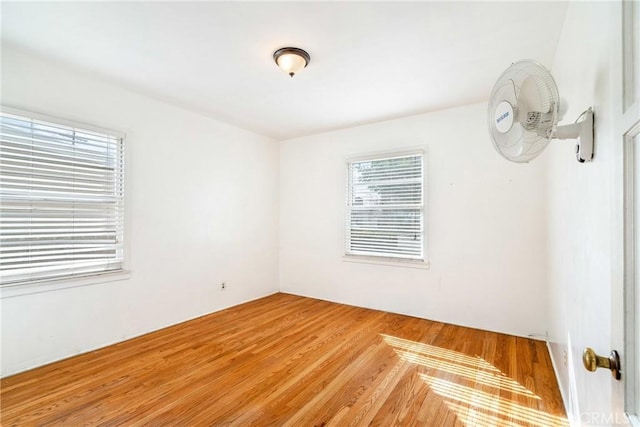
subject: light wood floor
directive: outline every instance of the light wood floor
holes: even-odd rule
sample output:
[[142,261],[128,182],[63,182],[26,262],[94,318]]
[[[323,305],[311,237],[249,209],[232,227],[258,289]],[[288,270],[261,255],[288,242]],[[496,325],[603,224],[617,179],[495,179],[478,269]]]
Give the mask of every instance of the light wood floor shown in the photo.
[[108,347],[6,378],[0,382],[1,425],[103,425],[107,426],[168,425],[193,426],[229,425],[346,426],[352,425],[497,426],[530,425],[540,427],[568,425],[545,343],[409,317],[284,294],[277,294]]

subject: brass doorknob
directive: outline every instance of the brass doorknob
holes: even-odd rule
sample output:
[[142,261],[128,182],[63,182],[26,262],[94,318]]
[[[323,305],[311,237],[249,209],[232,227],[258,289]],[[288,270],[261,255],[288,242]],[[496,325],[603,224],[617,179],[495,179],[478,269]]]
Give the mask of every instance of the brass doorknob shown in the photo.
[[585,348],[583,352],[583,363],[586,369],[592,372],[597,370],[597,368],[605,368],[611,370],[613,377],[617,380],[621,380],[621,374],[620,359],[617,351],[613,350],[608,358],[597,355],[593,349],[589,348]]

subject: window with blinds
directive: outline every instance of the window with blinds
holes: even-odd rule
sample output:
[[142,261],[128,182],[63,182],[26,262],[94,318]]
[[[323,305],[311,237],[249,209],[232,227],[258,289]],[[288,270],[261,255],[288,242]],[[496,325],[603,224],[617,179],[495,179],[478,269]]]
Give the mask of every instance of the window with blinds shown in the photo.
[[123,136],[115,133],[95,131],[71,125],[14,114],[3,111],[0,118],[0,285],[16,285],[44,281],[96,275],[123,270],[124,206]]
[[370,158],[348,162],[347,168],[348,184],[346,214],[346,254],[414,260],[424,260],[424,156],[421,152],[410,154]]

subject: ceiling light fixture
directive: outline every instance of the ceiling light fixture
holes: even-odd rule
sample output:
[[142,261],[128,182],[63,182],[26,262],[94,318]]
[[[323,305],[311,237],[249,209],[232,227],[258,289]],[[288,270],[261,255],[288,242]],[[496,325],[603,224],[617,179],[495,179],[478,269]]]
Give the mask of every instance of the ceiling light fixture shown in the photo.
[[308,53],[301,49],[293,47],[284,47],[275,51],[273,55],[274,60],[278,66],[280,68],[292,77],[297,73],[308,65],[310,61],[310,57]]

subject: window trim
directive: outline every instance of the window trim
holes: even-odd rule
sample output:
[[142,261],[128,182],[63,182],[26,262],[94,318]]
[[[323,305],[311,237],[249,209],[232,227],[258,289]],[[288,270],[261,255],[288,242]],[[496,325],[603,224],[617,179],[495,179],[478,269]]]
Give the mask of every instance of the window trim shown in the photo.
[[[131,276],[129,269],[123,269],[104,273],[82,276],[76,276],[72,278],[44,279],[39,281],[35,281],[3,285],[0,289],[0,300],[13,297],[67,289],[117,281],[128,280]],[[125,265],[126,263],[126,251],[125,253]]]
[[[124,190],[124,234],[122,267],[116,270],[66,277],[47,278],[35,279],[23,282],[3,284],[0,288],[0,299],[78,287],[130,279],[131,274],[130,269],[130,242],[131,238],[130,229],[130,185],[127,178],[129,174],[129,162],[125,161],[123,170]],[[0,105],[0,112],[65,126],[74,127],[91,132],[107,134],[125,140],[127,136],[125,132],[90,124],[80,121],[64,119],[54,115],[46,114],[31,110],[7,105]],[[129,144],[123,142],[123,155],[126,160],[129,156]]]
[[388,149],[348,156],[344,158],[345,182],[344,191],[344,204],[343,221],[347,221],[348,207],[346,202],[349,196],[349,165],[354,162],[415,155],[422,155],[422,181],[423,203],[422,209],[423,231],[422,245],[423,259],[413,259],[389,256],[376,256],[348,253],[348,240],[346,222],[343,227],[343,251],[342,262],[369,264],[409,268],[430,269],[428,246],[428,190],[427,183],[428,161],[428,152],[426,144],[417,146],[411,146],[393,150]]
[[125,139],[126,137],[126,133],[112,129],[89,124],[82,122],[73,120],[65,119],[58,117],[28,110],[20,109],[4,105],[0,105],[0,111],[33,119],[71,127],[77,127],[92,132],[109,134],[118,138]]

